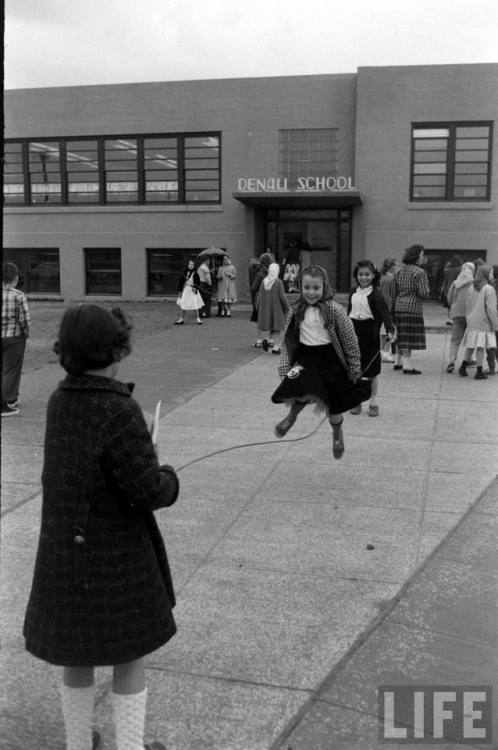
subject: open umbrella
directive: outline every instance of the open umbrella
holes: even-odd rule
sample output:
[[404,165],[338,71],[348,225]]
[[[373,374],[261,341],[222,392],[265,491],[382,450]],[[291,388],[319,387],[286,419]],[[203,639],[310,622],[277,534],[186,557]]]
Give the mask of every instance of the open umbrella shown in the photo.
[[228,253],[222,249],[220,248],[211,247],[201,251],[198,255],[198,257],[213,256],[219,256],[219,257],[228,255]]

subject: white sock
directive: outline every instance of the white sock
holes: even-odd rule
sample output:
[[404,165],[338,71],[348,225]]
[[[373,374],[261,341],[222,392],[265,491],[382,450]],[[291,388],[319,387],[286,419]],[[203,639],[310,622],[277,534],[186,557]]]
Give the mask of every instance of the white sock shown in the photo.
[[143,750],[144,744],[144,732],[147,688],[141,692],[132,694],[119,694],[112,691],[112,699],[113,713],[115,728],[117,750]]
[[93,718],[95,685],[82,688],[69,687],[63,683],[60,690],[61,694],[63,715],[66,733],[66,750],[91,750],[92,746],[92,728]]

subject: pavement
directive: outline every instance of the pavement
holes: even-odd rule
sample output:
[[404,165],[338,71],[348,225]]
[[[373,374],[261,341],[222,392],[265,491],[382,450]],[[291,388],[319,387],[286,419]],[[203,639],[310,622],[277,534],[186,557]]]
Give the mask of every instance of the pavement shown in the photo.
[[[381,747],[376,693],[379,685],[492,686],[498,696],[498,476],[498,377],[482,381],[444,373],[450,343],[444,308],[429,302],[425,307],[428,348],[412,358],[424,374],[408,377],[384,365],[379,390],[380,417],[345,415],[346,452],[340,462],[332,459],[330,428],[308,408],[282,442],[273,437],[273,427],[286,410],[269,402],[277,382],[277,357],[251,347],[255,331],[246,306],[237,307],[231,320],[214,318],[203,325],[171,326],[174,309],[164,330],[136,342],[132,355],[121,363],[119,378],[137,382],[136,399],[151,413],[158,398],[163,402],[159,439],[161,459],[178,468],[182,492],[176,505],[156,514],[167,545],[177,596],[177,636],[147,659],[148,704],[145,735],[162,740],[169,750],[368,750]],[[28,655],[23,648],[22,623],[32,576],[40,519],[40,480],[46,400],[63,374],[57,363],[23,374],[21,415],[2,420],[2,483],[0,747],[4,750],[63,750],[64,734],[58,689],[60,670]],[[110,669],[97,669],[96,722],[103,736],[103,750],[115,750],[110,710]],[[439,748],[498,747],[498,728],[493,717],[495,743],[450,739]],[[390,741],[391,748],[412,746]]]

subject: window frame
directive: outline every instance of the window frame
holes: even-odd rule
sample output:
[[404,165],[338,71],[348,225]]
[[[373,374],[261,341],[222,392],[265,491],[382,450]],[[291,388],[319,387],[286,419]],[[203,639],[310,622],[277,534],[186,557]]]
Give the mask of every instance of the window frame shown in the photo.
[[[108,206],[113,208],[124,205],[143,206],[220,205],[222,200],[222,131],[197,131],[193,132],[167,133],[116,134],[31,138],[5,138],[4,144],[21,144],[22,167],[19,173],[23,175],[24,189],[18,201],[3,202],[6,207],[30,206],[37,207],[83,207]],[[178,187],[176,200],[148,200],[146,186],[147,179],[146,158],[144,145],[146,140],[150,141],[156,139],[171,139],[176,141],[176,154]],[[31,143],[57,143],[59,147],[61,186],[61,202],[34,203],[31,186],[29,156]],[[106,142],[132,140],[136,143],[136,171],[134,180],[137,184],[137,199],[115,200],[108,199],[106,192]],[[67,155],[71,150],[71,143],[90,141],[97,142],[98,197],[96,201],[79,201],[70,196],[69,186],[71,182],[67,166]],[[213,145],[216,155],[211,157],[215,166],[208,169],[210,175],[214,172],[214,188],[209,188],[209,193],[215,192],[216,197],[188,199],[188,195],[192,192],[190,185],[198,179],[194,177],[189,180],[189,174],[200,170],[195,166],[189,169],[185,165],[185,153],[189,139],[194,138],[215,139],[218,143]]]
[[[122,253],[122,247],[83,247],[84,257],[84,274],[85,296],[94,297],[110,296],[117,297],[122,296],[123,292],[123,276]],[[102,252],[108,252],[113,251],[119,255],[119,271],[117,272],[111,271],[114,273],[119,273],[119,291],[110,291],[106,290],[90,291],[89,273],[92,269],[89,268],[89,261],[91,253]]]
[[[14,262],[18,268],[21,280],[17,287],[29,295],[47,295],[60,296],[61,290],[60,247],[4,247],[3,252],[4,262]],[[31,265],[33,260],[36,256],[42,254],[50,255],[54,257],[54,261],[45,260],[40,263],[50,264],[53,263],[57,265],[56,271],[57,275],[56,284],[58,289],[32,289],[33,282]],[[21,258],[19,262],[19,253]]]
[[[491,201],[493,133],[493,121],[477,120],[479,121],[446,121],[424,122],[412,122],[411,127],[409,201],[415,203],[462,202],[466,203],[487,202]],[[487,153],[487,161],[478,160],[468,163],[486,164],[487,170],[485,174],[486,180],[486,194],[478,196],[455,196],[455,168],[458,163],[457,132],[459,128],[488,128]],[[421,130],[435,130],[444,129],[448,131],[445,165],[446,169],[444,173],[444,195],[436,196],[418,196],[414,195],[415,187],[415,165],[423,162],[415,162],[416,150],[416,141],[415,132]],[[470,174],[482,174],[476,172]]]

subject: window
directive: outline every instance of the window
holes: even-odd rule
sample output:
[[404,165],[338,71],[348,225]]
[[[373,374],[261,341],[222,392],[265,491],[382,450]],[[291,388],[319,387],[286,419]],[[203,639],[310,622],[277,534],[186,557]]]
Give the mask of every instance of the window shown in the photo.
[[122,293],[121,274],[121,250],[118,248],[85,248],[85,292],[88,296],[92,294],[119,295]]
[[160,296],[177,294],[179,281],[183,271],[189,260],[197,260],[198,253],[204,248],[192,249],[147,249],[147,294],[150,296]]
[[29,142],[29,187],[32,204],[61,204],[61,172],[60,147],[58,141],[48,142]]
[[66,143],[67,202],[73,204],[83,203],[94,204],[99,202],[99,192],[100,180],[98,162],[98,142],[94,138],[89,140],[73,141]]
[[221,199],[221,140],[219,132],[202,134],[178,134],[115,136],[6,141],[5,152],[4,200],[6,205],[62,205],[91,204],[105,205],[128,204],[160,204],[219,203]]
[[59,252],[58,248],[4,248],[4,262],[12,262],[19,268],[20,277],[18,287],[26,293],[37,293],[60,294],[60,275]]
[[279,130],[279,175],[288,179],[290,189],[296,189],[298,176],[314,176],[323,177],[336,175],[339,148],[338,135],[338,129],[293,129],[291,130]]
[[412,125],[411,181],[410,196],[411,201],[455,201],[490,200],[491,143],[492,135],[492,123],[473,123],[428,124]]

